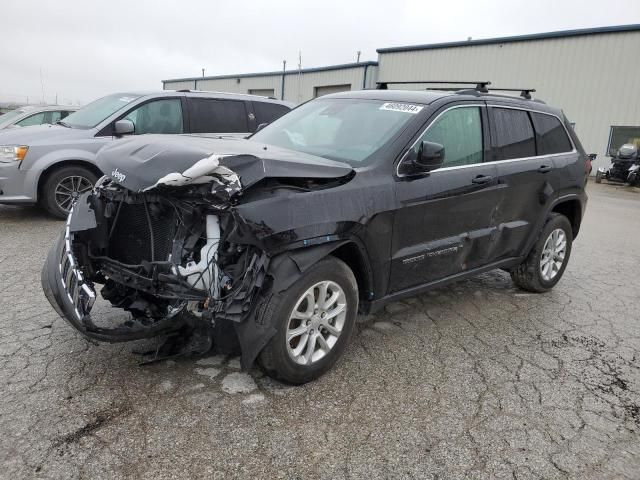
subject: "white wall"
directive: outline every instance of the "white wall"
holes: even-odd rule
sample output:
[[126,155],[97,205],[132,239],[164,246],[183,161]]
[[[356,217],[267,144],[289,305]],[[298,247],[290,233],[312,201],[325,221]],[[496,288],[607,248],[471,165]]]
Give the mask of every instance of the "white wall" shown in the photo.
[[617,32],[571,37],[485,45],[474,45],[437,49],[384,53],[379,54],[379,81],[407,80],[490,80],[494,87],[519,87],[536,88],[535,96],[554,106],[562,108],[571,121],[576,123],[576,131],[587,153],[598,153],[597,167],[609,165],[609,159],[605,157],[611,125],[640,125],[640,61],[640,32]]

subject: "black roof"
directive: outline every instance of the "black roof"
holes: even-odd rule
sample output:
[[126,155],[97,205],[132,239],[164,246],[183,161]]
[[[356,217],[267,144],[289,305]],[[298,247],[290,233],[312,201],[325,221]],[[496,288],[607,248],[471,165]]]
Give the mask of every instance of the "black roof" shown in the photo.
[[597,34],[639,31],[640,31],[640,24],[630,24],[624,25],[591,28],[567,30],[540,33],[514,36],[499,37],[465,41],[460,41],[428,44],[405,46],[382,48],[376,50],[379,54],[421,50],[438,49],[467,46],[497,44],[526,41],[592,35]]
[[502,95],[498,93],[484,93],[469,89],[460,91],[432,90],[385,90],[372,89],[366,90],[347,91],[326,95],[320,98],[343,98],[366,99],[395,102],[402,102],[427,105],[444,98],[448,98],[451,100],[483,100],[490,104],[492,103],[508,105],[520,107],[530,110],[552,113],[561,117],[562,113],[561,110],[536,100],[530,100],[514,95]]

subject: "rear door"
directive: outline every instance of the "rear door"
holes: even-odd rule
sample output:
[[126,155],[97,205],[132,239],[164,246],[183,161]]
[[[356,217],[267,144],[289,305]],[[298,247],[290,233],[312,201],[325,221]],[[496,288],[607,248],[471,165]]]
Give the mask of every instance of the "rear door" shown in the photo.
[[489,105],[489,117],[491,124],[492,160],[496,163],[500,183],[506,188],[507,199],[499,213],[499,233],[492,248],[492,255],[496,260],[523,255],[525,244],[530,235],[534,234],[533,229],[541,215],[550,196],[558,186],[556,181],[559,174],[558,165],[555,158],[557,150],[572,150],[572,144],[566,135],[566,131],[557,117],[548,114],[532,112],[524,108],[507,105]]
[[485,265],[490,262],[489,251],[495,228],[494,220],[503,196],[501,187],[498,183],[496,164],[486,163],[489,152],[488,121],[484,102],[473,102],[465,104],[446,107],[438,113],[410,148],[417,148],[423,140],[443,144],[445,151],[443,167],[420,177],[407,177],[399,170],[396,185],[396,194],[399,205],[395,215],[392,244],[392,260],[390,284],[390,292],[398,291],[438,280]]
[[249,123],[249,112],[244,101],[238,100],[190,97],[186,97],[189,108],[189,119],[191,133],[226,134],[233,134],[248,135],[251,131]]

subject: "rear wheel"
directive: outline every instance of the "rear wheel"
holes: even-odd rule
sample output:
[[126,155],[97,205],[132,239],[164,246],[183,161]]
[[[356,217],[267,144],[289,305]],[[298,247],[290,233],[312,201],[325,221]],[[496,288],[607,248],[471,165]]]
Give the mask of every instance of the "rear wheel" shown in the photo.
[[553,288],[563,275],[570,256],[573,236],[571,224],[566,216],[556,213],[552,213],[527,258],[523,263],[510,272],[514,283],[523,289],[534,292],[544,292]]
[[278,331],[260,354],[259,362],[268,375],[293,384],[301,384],[316,379],[332,367],[343,352],[351,337],[356,319],[358,304],[358,293],[356,280],[352,272],[345,263],[335,257],[327,257],[313,266],[289,289],[270,298],[262,312],[262,322],[273,322]]
[[81,194],[91,190],[97,180],[98,176],[86,167],[76,166],[67,166],[54,171],[47,177],[42,187],[41,204],[50,214],[58,218],[66,218],[73,203]]

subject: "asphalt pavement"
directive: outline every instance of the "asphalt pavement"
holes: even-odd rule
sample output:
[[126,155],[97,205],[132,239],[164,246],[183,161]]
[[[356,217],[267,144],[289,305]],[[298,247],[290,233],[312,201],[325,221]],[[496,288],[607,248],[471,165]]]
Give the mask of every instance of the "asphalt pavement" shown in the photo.
[[[142,367],[135,352],[145,345],[95,345],[85,341],[51,309],[40,288],[39,275],[45,255],[62,224],[33,207],[0,206],[0,478],[150,478],[275,478],[566,479],[640,479],[640,194],[637,190],[590,183],[588,210],[563,279],[551,293],[531,294],[515,289],[507,272],[496,271],[393,304],[374,317],[364,318],[344,358],[324,377],[306,386],[292,387],[272,381],[257,371],[241,372],[238,359],[221,356],[163,362]],[[97,309],[107,316],[108,308],[101,304]]]

